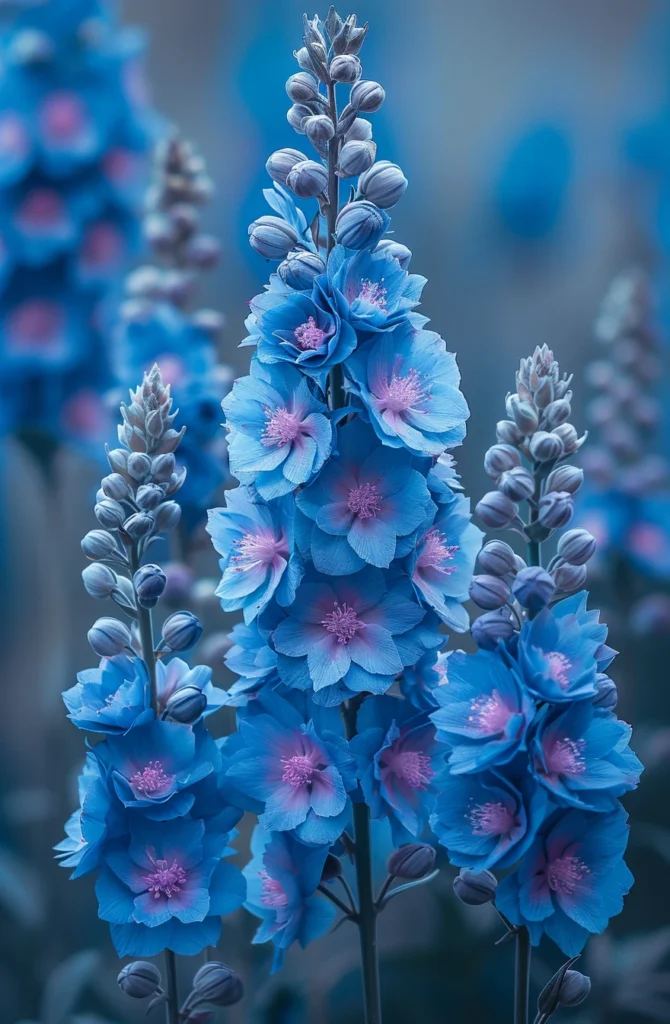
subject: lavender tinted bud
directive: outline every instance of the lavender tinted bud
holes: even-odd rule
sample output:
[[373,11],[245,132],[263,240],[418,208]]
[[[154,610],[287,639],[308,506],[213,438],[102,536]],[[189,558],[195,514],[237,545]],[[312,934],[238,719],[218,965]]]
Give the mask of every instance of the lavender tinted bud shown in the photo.
[[321,879],[324,882],[330,881],[342,876],[343,872],[343,866],[340,858],[331,853],[328,853],[322,872]]
[[490,528],[497,529],[506,527],[516,518],[518,509],[515,503],[498,491],[490,491],[478,503],[475,510],[484,525]]
[[104,498],[95,505],[94,510],[96,517],[102,526],[109,530],[116,530],[121,527],[126,517],[126,514],[122,505],[112,499]]
[[326,271],[326,266],[322,258],[316,253],[306,250],[300,250],[289,254],[286,260],[281,263],[277,269],[278,275],[286,285],[299,291],[311,289],[315,278]]
[[219,242],[215,237],[204,234],[200,234],[193,239],[186,250],[185,257],[189,264],[202,270],[210,270],[217,266],[221,255],[221,246]]
[[558,1001],[559,1005],[566,1007],[574,1007],[580,1005],[588,996],[591,990],[591,982],[589,977],[584,975],[577,971],[572,970],[568,970],[565,974],[559,989]]
[[420,843],[408,843],[392,851],[387,860],[387,868],[388,874],[394,877],[410,880],[417,880],[423,878],[433,870],[436,858],[436,851],[431,845]]
[[155,522],[154,518],[151,514],[144,512],[138,512],[126,519],[123,525],[123,530],[134,542],[146,536],[154,529]]
[[522,446],[525,442],[525,436],[513,420],[500,420],[496,426],[496,437],[499,442],[508,445],[518,447]]
[[90,559],[111,559],[115,558],[121,560],[124,558],[114,538],[105,530],[92,530],[85,535],[81,542],[81,547],[85,555]]
[[542,431],[538,431],[530,438],[529,447],[531,456],[538,462],[548,462],[555,461],[561,457],[564,453],[564,448],[560,437],[553,433]]
[[307,160],[306,155],[295,149],[291,148],[283,148],[272,153],[266,163],[266,171],[272,179],[280,184],[285,185],[288,175],[294,166],[298,163]]
[[143,510],[150,511],[156,508],[163,499],[164,495],[162,488],[155,484],[143,484],[138,489],[135,498],[136,504]]
[[293,53],[300,67],[307,70],[312,70],[313,67],[308,48],[304,46]]
[[124,652],[131,646],[131,635],[129,629],[120,620],[110,617],[102,617],[97,620],[88,632],[88,640],[94,652],[101,657],[111,657]]
[[123,967],[117,978],[117,983],[125,994],[133,998],[145,998],[157,994],[161,981],[161,973],[154,964],[144,961],[136,961]]
[[388,238],[380,241],[376,247],[375,252],[383,251],[397,259],[400,265],[402,270],[408,270],[412,256],[411,250],[406,246],[392,239]]
[[526,469],[520,466],[516,466],[502,474],[498,480],[497,486],[501,492],[514,501],[518,502],[532,497],[535,491],[535,481],[533,475]]
[[564,423],[553,429],[552,434],[560,438],[564,450],[566,454],[571,454],[577,451],[581,446],[585,440],[585,436],[580,439],[574,426],[568,423]]
[[356,56],[352,54],[342,54],[334,57],[331,61],[329,67],[329,74],[332,81],[345,84],[353,84],[360,78],[362,71],[362,67],[360,59]]
[[309,107],[303,104],[294,104],[287,110],[287,120],[297,133],[301,134],[305,134],[303,125],[306,119],[313,114],[313,110]]
[[488,650],[494,650],[500,641],[507,641],[515,634],[514,626],[509,612],[505,609],[484,613],[474,621],[471,628],[471,635],[478,647]]
[[550,430],[569,420],[571,413],[571,407],[570,402],[564,398],[558,399],[550,403],[546,408],[544,414],[544,421]]
[[555,567],[552,571],[552,575],[555,581],[557,589],[566,593],[581,589],[585,583],[587,578],[587,570],[586,565],[572,565],[564,563]]
[[127,472],[133,479],[139,482],[145,479],[151,469],[151,460],[149,456],[143,453],[133,452],[128,456],[127,465]]
[[508,585],[501,577],[493,575],[477,575],[472,578],[469,589],[469,596],[479,607],[488,610],[493,610],[501,607],[506,604],[510,596],[510,590]]
[[515,553],[514,557],[515,565],[515,569],[514,571],[518,573],[527,567],[525,560],[519,555]]
[[488,449],[484,457],[484,467],[487,474],[496,480],[502,473],[512,469],[520,464],[520,456],[517,450],[513,447],[507,444],[496,444]]
[[480,906],[492,902],[496,894],[498,883],[496,877],[489,871],[476,872],[464,867],[454,879],[453,884],[454,893],[461,902],[469,906]]
[[519,571],[512,584],[512,591],[519,604],[530,611],[536,612],[547,605],[553,596],[555,589],[555,582],[551,575],[539,566],[529,566]]
[[347,248],[359,250],[371,248],[378,242],[388,226],[389,220],[388,215],[369,202],[364,200],[347,203],[339,212],[336,222],[336,236],[337,242]]
[[319,99],[319,94],[318,83],[315,77],[307,71],[301,71],[291,76],[286,83],[286,93],[293,103],[298,104],[307,104]]
[[316,114],[305,119],[303,123],[303,129],[306,135],[315,146],[320,147],[326,146],[335,133],[335,128],[331,118],[325,114]]
[[385,98],[385,91],[379,83],[368,80],[359,80],[352,88],[350,95],[350,104],[358,111],[369,113],[377,111],[383,103]]
[[618,702],[618,692],[616,684],[610,677],[603,673],[598,673],[596,680],[596,694],[593,698],[592,703],[597,707],[602,709],[613,710],[616,706]]
[[561,536],[558,543],[557,553],[564,561],[574,566],[585,565],[596,552],[596,539],[586,529],[571,529]]
[[193,979],[193,987],[201,1000],[216,1006],[231,1006],[238,1002],[242,999],[244,992],[243,984],[238,975],[224,964],[219,962],[211,961],[199,968]]
[[295,165],[287,177],[287,186],[300,198],[313,198],[325,191],[328,183],[328,170],[323,164],[310,160],[305,160]]
[[358,191],[360,195],[372,202],[381,209],[388,209],[394,207],[404,194],[408,184],[407,179],[398,165],[385,160],[374,163],[372,167],[362,175],[358,183]]
[[486,574],[501,577],[516,571],[515,560],[515,554],[511,547],[506,542],[499,540],[492,540],[485,544],[477,556],[477,567]]
[[181,508],[175,501],[167,501],[159,505],[155,514],[155,524],[157,532],[169,531],[175,528],[181,520]]
[[127,464],[129,453],[124,449],[107,449],[107,456],[110,467],[113,472],[124,473],[127,469]]
[[376,143],[369,141],[359,141],[353,140],[346,143],[341,147],[338,158],[337,174],[341,177],[355,177],[368,170],[373,165],[376,151]]
[[129,496],[130,492],[130,488],[128,483],[124,477],[117,473],[112,473],[101,480],[101,488],[106,497],[120,501]]
[[345,136],[345,141],[357,140],[362,141],[368,141],[372,139],[373,130],[371,122],[364,118],[356,117],[352,123]]
[[162,632],[165,643],[171,651],[185,651],[190,649],[198,642],[203,631],[202,625],[197,617],[188,611],[180,611],[174,613],[165,620]]
[[138,568],[133,577],[133,582],[138,601],[142,607],[151,608],[155,606],[165,589],[167,578],[160,566],[155,564],[147,564]]
[[584,472],[581,468],[566,464],[552,470],[547,479],[546,484],[547,491],[562,491],[570,494],[574,494],[578,491],[582,484],[584,479]]
[[537,430],[539,419],[537,409],[529,402],[521,400],[517,394],[509,395],[506,401],[506,410],[508,415],[515,423],[524,435],[531,435]]
[[156,483],[165,483],[169,482],[175,470],[175,456],[171,453],[159,455],[154,458],[151,464],[151,472],[152,480]]
[[110,597],[117,585],[117,576],[109,567],[100,562],[96,562],[85,567],[82,573],[82,579],[86,590],[89,595],[96,599],[105,599]]
[[201,717],[207,706],[207,698],[197,686],[188,684],[177,689],[168,699],[165,706],[165,713],[167,717],[182,724],[193,724]]
[[249,241],[253,249],[265,259],[274,260],[282,260],[298,244],[298,234],[286,221],[279,217],[270,215],[265,215],[254,221],[249,227]]
[[548,529],[561,529],[569,524],[574,511],[574,503],[569,493],[558,491],[547,492],[540,500],[538,507],[538,515],[540,523]]

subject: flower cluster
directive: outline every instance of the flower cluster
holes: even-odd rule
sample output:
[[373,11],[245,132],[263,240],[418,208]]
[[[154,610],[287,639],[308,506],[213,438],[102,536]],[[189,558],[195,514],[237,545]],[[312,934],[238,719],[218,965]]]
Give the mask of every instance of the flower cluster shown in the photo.
[[103,335],[104,301],[136,245],[136,215],[145,173],[145,153],[152,126],[141,69],[143,38],[135,31],[118,29],[112,6],[97,0],[65,5],[54,0],[29,5],[10,0],[0,10],[0,313],[2,340],[0,344],[1,400],[15,429],[90,442],[93,435],[102,442],[107,421],[98,396],[108,384],[109,370]]
[[[570,423],[570,381],[560,377],[558,366],[545,346],[521,362],[516,393],[507,399],[508,419],[498,424],[499,443],[487,451],[484,465],[499,487],[479,502],[478,512],[486,526],[512,526],[528,540],[529,566],[503,540],[490,540],[482,549],[470,594],[487,611],[474,622],[471,633],[481,649],[474,655],[453,654],[448,663],[449,685],[437,691],[440,707],[430,716],[448,750],[448,762],[438,781],[439,794],[431,824],[454,864],[476,872],[513,868],[495,889],[495,883],[487,891],[511,926],[526,929],[534,946],[546,932],[569,957],[579,953],[590,933],[600,933],[620,910],[633,879],[623,860],[629,828],[619,798],[637,785],[642,766],[629,747],[630,727],[616,718],[617,691],[606,670],[616,653],[606,644],[607,630],[596,612],[587,610],[587,592],[560,596],[583,585],[586,564],[596,548],[594,538],[584,529],[570,529],[559,535],[556,554],[545,571],[540,564],[540,545],[570,523],[573,495],[584,474],[564,461],[580,444]],[[530,511],[525,524],[518,513],[522,498]],[[471,882],[468,875],[459,884],[465,890]]]
[[[191,955],[218,941],[222,916],[240,906],[246,895],[242,874],[225,860],[241,809],[223,793],[228,757],[203,724],[203,719],[222,705],[224,695],[211,685],[211,670],[200,666],[191,668],[177,655],[194,647],[203,629],[190,612],[176,612],[164,620],[160,642],[153,640],[152,612],[165,588],[166,577],[160,566],[144,561],[154,537],[177,526],[181,510],[176,500],[185,472],[175,470],[175,452],[184,431],[175,429],[170,392],[155,366],[121,409],[120,446],[107,452],[111,472],[102,480],[94,510],[100,526],[85,535],[81,545],[90,562],[82,575],[87,592],[96,599],[111,598],[130,619],[130,627],[115,617],[98,618],[89,633],[89,643],[101,660],[98,667],[79,673],[77,684],[63,694],[69,716],[76,727],[100,737],[90,749],[80,781],[80,806],[66,825],[67,838],[56,847],[62,866],[74,869],[73,878],[97,869],[96,891],[101,919],[110,922],[113,941],[120,956],[152,956],[164,949]],[[135,988],[144,975],[134,972]]]
[[[243,611],[244,623],[235,627],[226,663],[240,676],[226,697],[238,710],[239,733],[229,740],[231,797],[260,816],[249,869],[249,909],[263,920],[256,941],[272,939],[280,956],[295,939],[304,943],[330,926],[333,910],[316,894],[330,850],[338,851],[353,819],[360,920],[376,915],[365,883],[368,817],[389,819],[396,844],[422,836],[436,793],[433,781],[441,758],[429,712],[437,707],[435,692],[444,677],[444,627],[461,633],[470,626],[464,604],[482,533],[474,526],[448,450],[463,441],[468,413],[454,357],[417,309],[425,279],[409,272],[410,250],[385,235],[391,220],[386,211],[400,199],[408,183],[398,165],[376,159],[369,115],[383,105],[384,88],[363,78],[359,54],[367,29],[331,10],[325,23],[305,18],[304,46],[295,54],[301,70],[288,79],[289,124],[315,147],[312,157],[292,148],[273,152],[266,165],[274,186],[264,193],[274,213],[252,223],[249,242],[262,257],[279,263],[264,292],[251,300],[246,343],[254,348],[249,375],[235,381],[223,404],[231,470],[241,485],[226,495],[226,506],[210,511],[208,529],[221,559],[220,599],[224,611]],[[357,179],[346,205],[338,206],[340,179]],[[298,201],[312,198],[319,206],[310,224]],[[338,114],[337,88],[346,85],[349,100]]]

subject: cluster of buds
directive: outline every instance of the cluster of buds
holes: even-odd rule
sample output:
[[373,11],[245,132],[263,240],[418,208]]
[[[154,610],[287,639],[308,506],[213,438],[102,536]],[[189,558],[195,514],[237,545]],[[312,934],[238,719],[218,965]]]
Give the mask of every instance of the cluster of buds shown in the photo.
[[[241,1000],[245,992],[240,977],[223,963],[212,961],[203,965],[194,976],[192,990],[179,1012],[179,1024],[206,1024],[214,1018],[214,1012],[202,1008],[232,1006]],[[153,963],[146,961],[135,961],[126,965],[118,975],[117,982],[124,993],[132,998],[143,999],[150,998],[146,1012],[167,1002],[167,995],[161,986],[162,977],[159,970]]]
[[605,299],[595,327],[596,338],[606,350],[604,357],[594,361],[587,367],[586,376],[595,393],[587,408],[587,416],[598,436],[598,443],[583,455],[583,465],[596,485],[635,496],[646,495],[668,482],[670,467],[666,459],[649,451],[649,441],[660,424],[662,413],[660,404],[649,392],[661,375],[660,338],[653,316],[651,292],[647,277],[640,271],[628,271],[615,278]]

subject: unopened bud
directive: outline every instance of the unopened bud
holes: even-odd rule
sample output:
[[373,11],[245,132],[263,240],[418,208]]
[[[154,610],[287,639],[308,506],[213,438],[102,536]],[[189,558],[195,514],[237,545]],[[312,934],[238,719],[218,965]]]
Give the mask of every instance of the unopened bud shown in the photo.
[[473,623],[471,629],[472,638],[479,648],[487,650],[495,650],[500,641],[507,641],[513,636],[515,631],[511,616],[507,608],[489,612],[478,617]]
[[104,498],[97,502],[94,508],[95,515],[101,525],[108,530],[118,530],[122,525],[126,517],[126,513],[122,505],[112,499]]
[[328,853],[322,872],[321,880],[325,882],[333,880],[339,877],[343,874],[343,866],[340,858],[331,853]]
[[488,610],[493,610],[501,607],[506,604],[510,596],[510,588],[501,577],[492,575],[477,575],[472,578],[469,589],[469,596],[479,607]]
[[266,171],[272,179],[280,184],[285,185],[289,173],[296,164],[308,160],[307,156],[298,150],[291,148],[283,148],[272,153],[266,163]]
[[182,724],[193,724],[201,717],[207,706],[207,699],[203,692],[195,685],[188,684],[176,690],[168,699],[165,705],[165,716]]
[[574,511],[574,504],[570,494],[559,491],[552,491],[545,494],[540,500],[538,507],[539,522],[548,529],[561,529],[569,524]]
[[532,612],[536,612],[547,605],[553,596],[555,589],[555,582],[551,575],[539,566],[529,566],[520,570],[512,584],[512,590],[515,598],[522,606]]
[[315,278],[325,272],[326,268],[324,261],[319,255],[307,250],[300,250],[288,254],[287,258],[277,268],[278,275],[286,285],[300,291],[311,289]]
[[567,563],[563,563],[556,566],[552,571],[552,575],[555,581],[557,589],[564,593],[567,593],[579,590],[584,586],[587,578],[587,569],[586,565],[572,565]]
[[394,877],[410,880],[417,880],[423,878],[433,870],[436,858],[436,851],[431,845],[420,843],[408,843],[392,851],[387,860],[387,868],[388,874]]
[[498,481],[497,485],[500,491],[512,500],[518,502],[532,497],[535,491],[535,481],[533,476],[525,467],[517,466],[502,473]]
[[124,531],[134,542],[150,534],[154,528],[155,522],[154,517],[150,514],[146,512],[138,512],[126,519],[123,525]]
[[559,992],[559,1005],[566,1007],[574,1007],[580,1005],[588,996],[591,990],[591,982],[589,977],[584,975],[577,971],[572,970],[568,970],[563,979]]
[[102,617],[96,621],[87,634],[90,645],[95,653],[101,657],[112,657],[129,649],[131,642],[131,635],[129,630],[120,620],[110,617]]
[[157,532],[169,531],[177,526],[181,517],[181,509],[178,503],[171,501],[166,501],[157,507],[155,514],[155,523]]
[[598,673],[596,679],[596,694],[593,698],[592,703],[597,707],[603,709],[613,710],[616,706],[618,702],[618,690],[616,685],[612,679],[604,673]]
[[100,562],[96,562],[85,567],[82,573],[82,579],[87,593],[92,597],[99,600],[109,598],[114,591],[117,585],[117,575],[109,567]]
[[585,565],[596,552],[596,539],[586,529],[571,529],[561,536],[558,543],[557,552],[562,559],[573,566]]
[[117,473],[112,473],[102,479],[101,483],[101,487],[106,497],[119,501],[128,497],[130,493],[130,488],[128,483],[122,475]]
[[515,423],[511,420],[500,420],[496,426],[496,436],[498,441],[503,444],[518,447],[522,446],[525,442],[525,436]]
[[318,100],[319,96],[318,82],[314,76],[306,71],[301,71],[291,76],[286,83],[286,93],[293,103],[306,104]]
[[273,215],[266,215],[255,220],[249,227],[249,241],[253,249],[265,259],[274,260],[282,260],[298,244],[298,235],[294,228],[281,218]]
[[381,209],[388,209],[394,207],[404,194],[408,184],[407,179],[398,165],[389,161],[383,160],[376,163],[362,175],[358,183],[358,192],[364,198],[372,202]]
[[144,608],[153,608],[165,590],[167,579],[165,574],[159,565],[153,564],[147,564],[140,567],[133,576],[133,583],[139,604]]
[[138,489],[135,498],[136,503],[143,511],[150,511],[155,509],[163,499],[164,493],[162,488],[154,484],[143,484]]
[[454,893],[461,902],[469,906],[480,906],[491,902],[495,897],[498,884],[496,877],[488,870],[477,872],[464,867],[454,879],[453,884]]
[[571,413],[571,407],[570,403],[567,399],[563,398],[551,402],[546,408],[544,414],[544,421],[550,430],[569,420]]
[[287,112],[287,120],[297,133],[301,134],[305,134],[304,127],[304,123],[308,117],[312,116],[313,112],[312,108],[304,104],[294,103]]
[[161,973],[154,964],[144,961],[136,961],[123,967],[117,978],[117,983],[125,994],[133,998],[146,998],[157,993],[161,983]]
[[507,444],[501,444],[499,443],[489,448],[485,454],[484,459],[484,467],[487,474],[496,480],[502,473],[520,466],[520,456],[518,451],[513,447]]
[[360,59],[356,56],[352,54],[341,54],[334,57],[331,61],[329,67],[329,74],[332,81],[345,84],[353,84],[359,79],[362,72],[362,67]]
[[243,999],[244,989],[242,981],[238,975],[223,963],[211,961],[199,968],[193,979],[193,988],[201,1001],[217,1006],[231,1006]]
[[370,113],[378,110],[384,102],[385,96],[385,91],[379,83],[368,80],[359,80],[352,88],[350,95],[350,103],[357,111]]
[[356,117],[352,123],[345,136],[345,140],[349,141],[354,139],[364,141],[371,140],[373,133],[371,122],[364,118]]
[[557,434],[543,431],[537,431],[531,438],[529,444],[530,455],[538,462],[550,462],[555,461],[561,457],[564,453],[563,443]]
[[400,265],[402,270],[408,270],[412,256],[411,250],[406,246],[392,239],[388,238],[380,241],[376,247],[375,252],[383,251],[397,259]]
[[506,406],[507,413],[524,435],[532,435],[537,429],[539,421],[538,412],[534,405],[529,402],[521,400],[516,393],[507,397]]
[[564,450],[566,454],[572,454],[580,448],[585,439],[585,435],[580,439],[574,426],[569,423],[563,423],[552,431],[554,435],[559,437],[563,445]]
[[564,464],[552,470],[547,479],[546,484],[547,491],[562,491],[570,494],[574,494],[578,491],[582,484],[584,479],[584,473],[583,469],[568,464]]
[[313,198],[325,191],[328,183],[328,172],[326,167],[322,164],[312,160],[306,160],[296,164],[290,172],[287,178],[287,186],[300,198]]
[[151,458],[144,453],[138,452],[133,452],[128,456],[127,467],[127,472],[135,481],[140,482],[146,478],[151,469]]
[[175,470],[175,456],[171,453],[159,455],[152,460],[151,469],[151,474],[153,482],[158,483],[166,483],[170,481],[171,477]]
[[503,576],[516,571],[515,554],[509,544],[500,540],[493,540],[486,543],[477,556],[477,568],[483,572],[495,576]]
[[113,536],[105,530],[92,530],[85,535],[81,542],[81,547],[84,553],[88,558],[93,560],[112,559],[125,560],[125,555],[121,551]]
[[358,250],[373,248],[386,230],[390,222],[388,215],[368,201],[363,200],[348,203],[340,210],[336,222],[336,241],[346,248]]
[[173,651],[185,651],[190,649],[198,642],[203,631],[202,625],[197,617],[188,611],[180,611],[174,613],[166,619],[163,625],[163,639],[168,648]]
[[517,505],[499,491],[490,491],[478,503],[475,510],[484,525],[490,528],[499,529],[509,525],[516,518],[518,511]]
[[539,995],[537,1005],[539,1018],[546,1021],[552,1016],[560,1006],[576,1006],[585,1000],[591,989],[590,979],[579,972],[570,969],[579,957],[574,956],[559,969],[545,986]]
[[337,175],[344,178],[355,177],[370,169],[373,165],[376,152],[376,144],[371,141],[361,141],[354,140],[346,142],[341,148],[338,156]]
[[303,122],[303,130],[312,143],[318,148],[322,148],[326,146],[335,133],[335,128],[331,118],[325,114],[317,114],[306,118]]

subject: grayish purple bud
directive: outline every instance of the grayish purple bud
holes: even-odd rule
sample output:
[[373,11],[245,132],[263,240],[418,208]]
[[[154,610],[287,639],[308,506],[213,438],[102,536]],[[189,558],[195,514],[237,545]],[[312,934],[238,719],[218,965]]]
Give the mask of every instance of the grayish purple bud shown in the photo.
[[92,597],[100,600],[108,598],[111,596],[117,585],[117,576],[112,569],[100,562],[96,562],[85,567],[82,573],[82,579],[87,593]]
[[288,175],[294,166],[298,163],[307,160],[307,156],[298,150],[291,148],[283,148],[272,153],[266,163],[266,171],[272,179],[280,184],[285,185],[287,180]]
[[394,207],[404,194],[408,184],[407,180],[402,170],[398,165],[386,160],[376,162],[362,175],[358,183],[358,191],[360,195],[373,203],[380,208],[387,209]]
[[400,265],[403,270],[408,270],[412,256],[411,250],[406,246],[390,238],[386,238],[381,240],[376,247],[375,252],[383,251],[397,259]]
[[567,399],[563,398],[551,402],[546,408],[544,412],[544,422],[550,430],[569,420],[571,413],[571,407],[570,403]]
[[167,578],[160,566],[156,564],[147,564],[140,567],[133,576],[133,583],[139,604],[146,608],[153,608],[165,590]]
[[563,445],[564,450],[566,454],[572,454],[580,448],[586,439],[585,434],[580,439],[575,428],[571,423],[564,423],[556,427],[552,432],[554,435],[559,437]]
[[533,476],[525,467],[517,466],[503,473],[498,480],[497,485],[500,491],[515,502],[519,502],[532,497],[535,491],[535,481]]
[[305,134],[303,125],[306,119],[312,115],[313,111],[310,107],[303,104],[298,104],[294,103],[289,109],[286,116],[289,123],[298,134]]
[[101,488],[106,497],[119,501],[128,497],[130,493],[130,488],[128,483],[124,477],[118,473],[112,473],[102,479],[101,484]]
[[104,528],[110,530],[116,530],[121,527],[126,517],[125,511],[122,505],[111,499],[105,498],[95,504],[94,511],[97,519]]
[[129,453],[124,449],[111,449],[107,448],[107,456],[110,467],[113,472],[121,473],[126,472]]
[[92,530],[85,535],[81,542],[81,547],[85,555],[90,559],[117,559],[121,561],[126,561],[125,553],[121,552],[113,536],[105,530]]
[[180,611],[174,613],[165,620],[162,631],[163,639],[168,648],[173,651],[184,651],[189,650],[198,642],[203,631],[202,625],[197,617],[188,611]]
[[596,539],[586,529],[571,529],[561,536],[558,543],[557,553],[564,561],[574,566],[585,565],[596,552]]
[[561,529],[569,524],[574,511],[574,503],[570,494],[559,491],[552,491],[545,494],[539,501],[538,510],[540,523],[549,529]]
[[587,569],[586,565],[571,565],[567,563],[563,563],[552,569],[552,575],[556,583],[557,590],[566,593],[581,589],[585,583],[587,578]]
[[492,902],[496,894],[498,883],[496,877],[488,870],[477,872],[464,867],[454,879],[453,884],[454,893],[461,902],[469,906],[480,906]]
[[613,680],[604,673],[598,673],[596,680],[596,694],[593,698],[592,703],[597,707],[602,709],[613,710],[616,706],[618,702],[618,692],[617,687]]
[[488,449],[484,457],[484,467],[487,474],[494,479],[497,479],[502,473],[520,465],[520,456],[517,449],[507,444],[496,444]]
[[235,1004],[243,998],[244,990],[243,983],[237,974],[221,962],[210,961],[198,969],[193,980],[193,986],[201,1001],[217,1006],[230,1006]]
[[564,464],[552,470],[547,479],[546,484],[547,491],[562,491],[571,494],[575,494],[582,485],[584,478],[584,473],[583,469],[568,464]]
[[527,436],[533,434],[537,429],[539,421],[538,412],[534,405],[527,401],[522,401],[517,394],[511,394],[506,401],[506,410],[508,415],[515,423],[522,433]]
[[360,175],[373,166],[376,152],[376,144],[371,141],[363,141],[351,140],[342,146],[339,153],[337,171],[338,176],[346,178]]
[[371,122],[364,118],[356,117],[352,124],[345,135],[345,141],[357,140],[362,141],[368,141],[372,139],[373,131]]
[[254,221],[249,227],[249,241],[253,249],[265,259],[274,260],[283,260],[291,250],[295,248],[298,242],[297,232],[285,221],[279,217],[271,215],[265,215]]
[[368,80],[359,80],[352,88],[350,95],[350,104],[358,111],[369,113],[377,111],[383,104],[385,97],[385,91],[379,83]]
[[188,684],[176,690],[168,699],[165,706],[165,716],[182,724],[193,724],[201,717],[207,706],[207,698],[197,686]]
[[500,420],[496,426],[496,434],[497,440],[501,443],[517,447],[522,446],[525,442],[525,437],[522,432],[512,420]]
[[181,517],[181,509],[178,503],[171,501],[167,501],[159,505],[155,513],[155,521],[157,533],[174,529],[180,521]]
[[331,853],[329,853],[324,864],[324,867],[322,871],[321,880],[325,882],[333,880],[342,876],[343,872],[343,866],[340,858]]
[[353,84],[360,78],[362,71],[362,67],[360,59],[356,56],[352,54],[342,54],[334,57],[331,61],[329,67],[329,72],[331,79],[335,82],[346,84]]
[[564,447],[560,438],[557,434],[543,431],[538,431],[530,438],[529,447],[531,456],[538,462],[550,462],[555,461],[561,457],[564,453]]
[[469,597],[481,608],[487,610],[497,609],[506,604],[510,596],[510,589],[508,585],[501,577],[493,575],[477,575],[472,578],[469,589]]
[[101,617],[93,625],[87,634],[90,645],[95,653],[101,657],[111,657],[124,652],[130,648],[131,642],[131,635],[129,629],[120,620],[110,617]]
[[535,613],[547,605],[553,596],[555,589],[555,582],[551,575],[539,566],[529,566],[520,570],[512,584],[512,591],[517,601],[525,608]]
[[161,973],[154,964],[144,961],[136,961],[124,966],[117,978],[117,983],[125,994],[133,998],[146,998],[157,993],[161,983]]
[[495,529],[505,528],[516,518],[518,511],[517,505],[499,491],[490,491],[478,502],[475,511],[485,526]]
[[301,71],[291,76],[286,83],[286,92],[288,96],[294,104],[306,104],[319,100],[318,80],[308,71]]
[[200,234],[193,239],[186,249],[185,258],[189,265],[191,265],[201,270],[210,270],[217,266],[221,256],[221,246],[218,240],[213,236],[205,234]]
[[471,629],[472,638],[479,648],[489,650],[494,650],[500,641],[507,641],[513,636],[515,631],[511,616],[507,608],[489,612],[478,617],[473,623]]
[[154,528],[155,522],[154,517],[150,514],[146,512],[139,512],[132,515],[126,519],[123,525],[123,530],[133,541],[137,541],[151,533]]
[[491,540],[484,545],[477,557],[477,566],[482,572],[495,576],[502,576],[516,572],[515,553],[508,543],[500,540]]
[[151,458],[144,453],[134,452],[128,456],[127,465],[127,472],[133,479],[139,482],[145,479],[151,469]]
[[175,456],[171,453],[159,455],[152,460],[151,467],[151,472],[152,480],[156,483],[165,483],[169,482],[175,470]]
[[388,226],[389,220],[388,216],[373,204],[365,200],[347,203],[340,211],[336,221],[336,236],[337,242],[347,248],[359,250],[371,248],[378,242]]
[[326,167],[321,163],[311,160],[306,160],[300,162],[293,167],[287,178],[287,186],[300,198],[313,198],[325,191],[328,184],[328,172]]
[[558,999],[559,1005],[566,1007],[574,1007],[580,1005],[588,996],[591,990],[591,981],[589,977],[584,975],[577,971],[572,970],[568,970],[565,974],[559,989],[559,994]]
[[286,285],[297,290],[306,290],[311,289],[315,278],[326,271],[326,266],[322,258],[316,253],[306,250],[299,250],[289,254],[286,260],[281,263],[277,269],[277,273]]
[[303,130],[312,143],[318,148],[322,148],[326,146],[335,133],[335,128],[331,118],[325,114],[317,114],[306,118],[303,122]]
[[143,484],[138,488],[135,499],[137,504],[142,510],[149,511],[154,510],[160,503],[163,499],[164,495],[163,489],[155,484]]
[[418,843],[407,843],[392,851],[387,860],[387,868],[388,874],[394,877],[410,880],[417,880],[423,878],[433,870],[436,858],[436,850],[428,844]]

